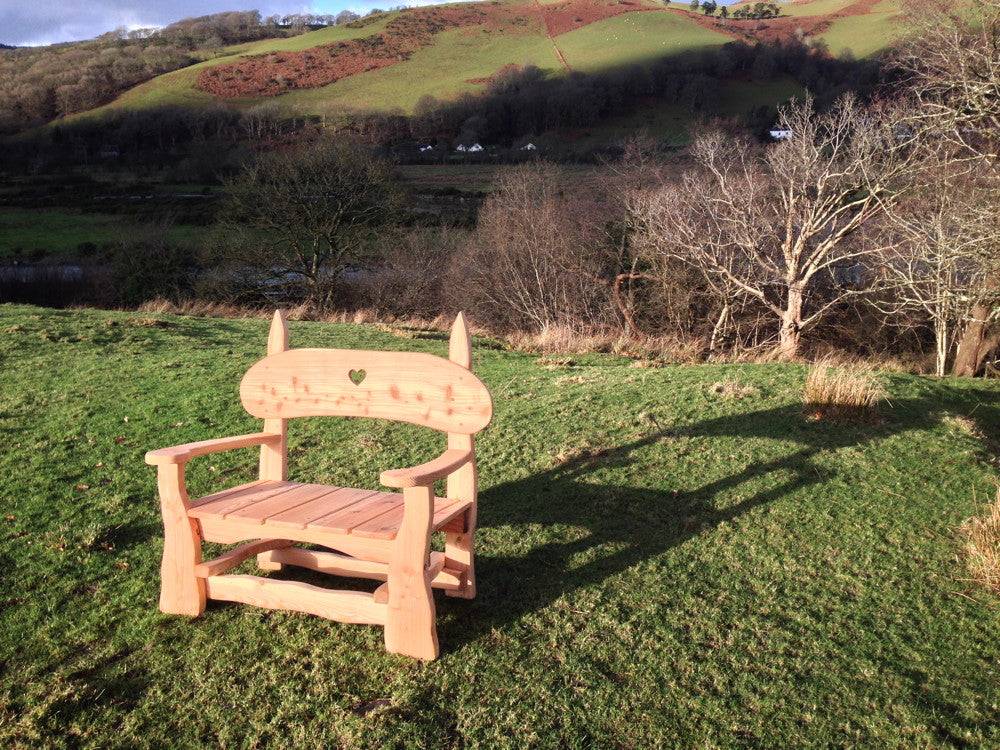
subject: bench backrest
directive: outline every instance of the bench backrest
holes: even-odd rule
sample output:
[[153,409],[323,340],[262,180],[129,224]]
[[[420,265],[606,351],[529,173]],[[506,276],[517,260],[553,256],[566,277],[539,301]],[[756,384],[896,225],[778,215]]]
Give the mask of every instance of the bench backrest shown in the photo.
[[[489,424],[492,414],[492,400],[486,387],[470,370],[458,363],[426,353],[330,349],[290,349],[271,353],[248,369],[240,385],[241,402],[249,413],[260,418],[281,420],[298,417],[317,416],[371,417],[407,422],[450,433],[472,435]],[[467,337],[463,321],[461,334]]]

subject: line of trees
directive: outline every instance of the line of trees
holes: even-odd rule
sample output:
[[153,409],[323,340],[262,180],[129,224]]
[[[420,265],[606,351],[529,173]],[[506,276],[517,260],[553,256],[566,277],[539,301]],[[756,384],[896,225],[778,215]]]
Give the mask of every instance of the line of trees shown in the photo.
[[856,351],[903,354],[929,340],[936,374],[976,375],[997,347],[1000,267],[1000,179],[974,158],[940,146],[936,129],[914,130],[912,101],[864,106],[849,96],[820,114],[805,100],[784,108],[780,121],[794,136],[766,147],[720,130],[703,133],[684,156],[665,161],[638,143],[596,183],[574,188],[572,178],[553,165],[523,165],[505,171],[481,210],[475,229],[453,257],[454,277],[444,285],[485,322],[504,330],[616,329],[626,336],[671,336],[698,343],[704,355],[749,348],[772,350],[780,359],[793,359],[818,344],[842,346]]
[[752,5],[748,4],[743,5],[730,12],[727,6],[721,5],[714,0],[691,0],[689,7],[692,12],[698,12],[699,10],[708,16],[714,16],[717,10],[722,19],[732,18],[739,20],[759,20],[780,17],[780,6],[775,3],[756,2]]
[[[23,137],[5,143],[2,163],[3,169],[19,173],[64,175],[78,166],[89,170],[98,164],[140,178],[154,175],[169,180],[217,183],[220,176],[231,172],[255,149],[280,146],[304,136],[303,120],[291,118],[276,102],[266,102],[244,110],[238,110],[221,105],[199,108],[191,108],[172,105],[145,109],[117,109],[99,118],[85,118],[63,125],[53,125],[33,138]],[[113,147],[111,159],[104,152]]]
[[746,19],[759,20],[780,17],[780,6],[774,3],[768,3],[758,2],[751,5],[745,5],[738,8],[728,15],[733,19],[742,20]]

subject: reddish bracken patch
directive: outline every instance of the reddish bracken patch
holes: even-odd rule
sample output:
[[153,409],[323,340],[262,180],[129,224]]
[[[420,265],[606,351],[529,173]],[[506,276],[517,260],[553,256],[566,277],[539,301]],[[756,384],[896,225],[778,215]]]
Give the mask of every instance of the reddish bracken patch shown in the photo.
[[387,24],[385,30],[370,36],[295,52],[277,52],[242,58],[235,62],[206,69],[197,78],[198,87],[219,97],[230,98],[277,95],[290,90],[323,86],[352,75],[389,66],[408,59],[415,51],[431,43],[435,34],[446,29],[475,25],[494,26],[496,13],[489,13],[479,6],[464,5],[414,9],[404,12]]
[[566,33],[595,22],[627,13],[650,9],[630,0],[620,0],[609,2],[596,2],[592,0],[568,0],[567,2],[549,5],[537,6],[550,37]]
[[385,30],[367,37],[295,52],[277,52],[242,58],[234,62],[209,68],[200,73],[197,80],[198,87],[219,97],[228,98],[274,96],[294,89],[324,86],[351,75],[390,66],[408,59],[415,51],[432,43],[435,34],[448,29],[480,27],[490,31],[504,30],[516,33],[531,25],[530,18],[544,26],[550,37],[565,33],[594,22],[630,12],[656,9],[638,4],[638,0],[572,0],[552,5],[541,5],[533,0],[522,6],[486,3],[408,9],[386,24]]
[[761,41],[769,43],[775,43],[791,41],[801,35],[808,36],[817,36],[828,30],[836,19],[869,14],[881,0],[857,0],[838,11],[821,15],[810,16],[780,17],[776,19],[742,21],[731,19],[725,21],[712,17],[680,11],[694,18],[700,23],[717,31],[741,36],[750,41]]

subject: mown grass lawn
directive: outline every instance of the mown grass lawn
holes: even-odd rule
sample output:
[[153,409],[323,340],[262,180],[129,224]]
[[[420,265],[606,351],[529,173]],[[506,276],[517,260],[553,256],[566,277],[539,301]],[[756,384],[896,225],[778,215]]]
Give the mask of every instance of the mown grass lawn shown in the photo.
[[[237,380],[264,349],[266,322],[0,306],[0,581],[0,746],[480,747],[995,746],[1000,742],[998,602],[966,581],[955,529],[991,492],[1000,419],[1000,385],[886,375],[891,400],[877,424],[808,422],[799,406],[804,367],[779,365],[632,367],[621,358],[593,355],[551,367],[478,339],[474,364],[495,395],[496,420],[482,437],[478,599],[437,598],[442,658],[427,665],[384,653],[380,629],[217,603],[198,621],[162,615],[156,609],[160,527],[152,470],[141,461],[148,448],[256,429],[237,401]],[[290,433],[292,478],[375,487],[378,470],[430,458],[441,445],[436,435],[385,423],[326,419],[297,422]],[[447,350],[440,335],[302,322],[291,324],[293,345]],[[193,461],[191,494],[250,479],[255,455],[246,451]],[[713,393],[713,382],[736,378],[752,392],[727,400]]]

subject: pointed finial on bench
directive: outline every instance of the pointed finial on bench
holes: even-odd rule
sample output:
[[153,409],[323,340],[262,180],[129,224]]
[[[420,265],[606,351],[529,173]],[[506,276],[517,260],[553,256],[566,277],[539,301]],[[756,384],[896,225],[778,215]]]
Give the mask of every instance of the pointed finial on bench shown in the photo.
[[285,313],[282,309],[277,309],[273,316],[269,332],[267,346],[267,352],[269,355],[288,350],[288,331]]
[[459,312],[452,326],[449,343],[449,359],[454,362],[468,369],[471,369],[471,341],[468,330],[465,317],[463,312]]

